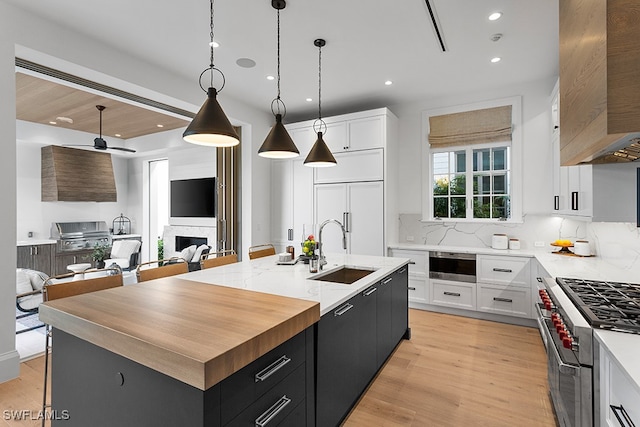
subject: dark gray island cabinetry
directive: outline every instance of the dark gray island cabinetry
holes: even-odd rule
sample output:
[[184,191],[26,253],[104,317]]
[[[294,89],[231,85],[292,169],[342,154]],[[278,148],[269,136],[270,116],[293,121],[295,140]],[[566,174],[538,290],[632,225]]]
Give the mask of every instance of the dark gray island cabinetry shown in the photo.
[[408,324],[408,277],[406,264],[383,279],[367,288],[333,310],[323,315],[317,326],[317,370],[316,381],[317,393],[316,420],[319,427],[337,427],[347,415],[365,389],[402,339],[411,336]]

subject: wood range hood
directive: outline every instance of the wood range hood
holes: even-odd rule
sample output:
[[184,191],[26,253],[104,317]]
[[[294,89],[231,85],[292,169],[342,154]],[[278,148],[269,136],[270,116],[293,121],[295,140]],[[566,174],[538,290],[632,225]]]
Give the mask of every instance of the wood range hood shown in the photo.
[[559,4],[560,76],[559,90],[560,96],[560,156],[562,166],[568,166],[583,163],[609,163],[634,161],[640,157],[640,35],[637,24],[640,13],[640,3],[636,0],[561,0]]
[[117,202],[116,188],[111,157],[108,153],[50,145],[41,148],[41,201],[95,202]]

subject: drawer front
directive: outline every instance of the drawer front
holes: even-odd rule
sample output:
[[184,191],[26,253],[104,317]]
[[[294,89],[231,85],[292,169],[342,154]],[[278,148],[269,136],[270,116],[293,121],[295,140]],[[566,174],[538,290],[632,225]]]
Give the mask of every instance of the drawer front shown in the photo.
[[530,291],[524,288],[507,287],[478,284],[478,294],[477,298],[479,311],[522,317],[531,318],[532,305]]
[[277,347],[226,379],[221,383],[222,423],[224,424],[235,417],[247,407],[276,385],[299,366],[305,362],[305,333],[304,331]]
[[445,281],[430,279],[430,303],[436,305],[448,306],[463,309],[476,310],[476,285],[462,282]]
[[620,405],[626,414],[635,426],[640,426],[640,395],[627,376],[608,356],[605,361],[609,364],[609,383],[601,386],[609,388],[609,400],[606,404],[606,407],[602,408],[602,413],[606,414],[606,421],[609,425],[616,426],[620,425],[614,412],[614,408],[622,418],[623,417]]
[[414,302],[427,303],[427,278],[423,277],[417,277],[410,274],[409,277],[409,291],[409,300]]
[[305,391],[306,386],[305,375],[305,363],[296,369],[283,380],[244,410],[235,418],[226,424],[223,418],[222,425],[231,426],[252,426],[257,425],[272,426],[276,426],[288,419],[289,415],[295,414],[294,410],[301,404],[305,407],[306,396]]
[[390,256],[394,257],[403,258],[407,258],[414,262],[414,264],[409,264],[409,274],[421,274],[426,276],[428,272],[428,251],[417,251],[397,249],[392,249]]
[[531,278],[530,271],[530,258],[517,257],[495,256],[479,255],[477,259],[477,281],[480,282],[529,287]]

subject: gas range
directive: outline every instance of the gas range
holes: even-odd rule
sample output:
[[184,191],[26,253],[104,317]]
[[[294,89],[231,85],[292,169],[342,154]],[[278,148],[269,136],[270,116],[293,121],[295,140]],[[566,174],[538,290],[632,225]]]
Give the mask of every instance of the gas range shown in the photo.
[[556,281],[592,327],[631,333],[640,334],[640,284],[600,281],[566,278],[556,278]]

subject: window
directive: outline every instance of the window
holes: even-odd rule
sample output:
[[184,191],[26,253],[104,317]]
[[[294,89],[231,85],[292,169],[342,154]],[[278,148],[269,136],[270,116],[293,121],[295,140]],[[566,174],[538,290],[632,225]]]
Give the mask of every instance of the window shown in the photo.
[[510,195],[509,180],[510,146],[499,146],[476,149],[469,147],[460,150],[432,152],[433,178],[432,176],[433,218],[438,219],[448,218],[501,219],[510,217]]
[[423,179],[427,185],[423,197],[423,220],[470,221],[494,221],[498,220],[521,221],[521,194],[518,190],[521,184],[519,118],[520,108],[519,97],[515,97],[500,105],[501,100],[479,104],[477,110],[468,106],[429,111],[422,114],[430,140],[423,150]]

